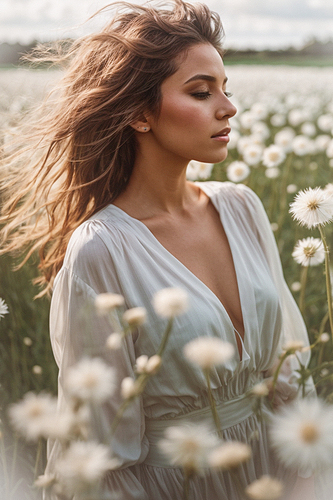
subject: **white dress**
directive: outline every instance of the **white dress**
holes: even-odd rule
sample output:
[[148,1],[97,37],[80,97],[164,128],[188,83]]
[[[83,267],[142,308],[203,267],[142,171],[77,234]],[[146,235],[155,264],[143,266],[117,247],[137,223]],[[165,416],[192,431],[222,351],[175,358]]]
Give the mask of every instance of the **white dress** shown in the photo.
[[[217,337],[234,344],[236,356],[227,366],[216,367],[212,375],[213,392],[220,409],[224,438],[249,442],[253,450],[253,458],[240,469],[239,480],[244,486],[266,473],[279,474],[274,457],[269,449],[266,425],[258,420],[245,393],[264,377],[264,372],[270,368],[285,341],[295,339],[309,342],[303,320],[283,277],[279,256],[267,216],[258,197],[247,187],[226,182],[203,182],[197,184],[210,198],[220,216],[232,253],[238,284],[245,331],[240,361],[233,325],[222,303],[212,291],[168,251],[164,248],[143,223],[111,204],[78,227],[70,240],[63,266],[55,279],[50,316],[51,341],[59,371],[59,405],[64,406],[63,380],[65,369],[86,353],[102,357],[117,370],[119,383],[125,376],[134,376],[133,368],[136,358],[142,354],[153,355],[158,348],[167,322],[155,314],[151,304],[152,295],[164,287],[183,287],[190,297],[189,311],[176,319],[160,371],[149,382],[143,395],[126,412],[111,443],[114,452],[120,461],[120,468],[109,473],[106,480],[109,491],[119,491],[123,500],[176,500],[182,498],[182,469],[172,467],[159,452],[156,443],[162,436],[164,428],[185,421],[198,421],[202,416],[209,415],[206,382],[202,372],[186,361],[183,355],[183,346],[193,338],[204,335]],[[126,307],[145,306],[149,321],[134,334],[127,337],[120,351],[105,350],[105,340],[111,332],[106,320],[92,316],[89,304],[102,292],[120,293],[126,298]],[[239,498],[229,474],[208,471],[205,475],[192,478],[189,497],[194,500],[235,500]],[[97,437],[104,439],[122,399],[118,391],[99,413],[94,430]],[[49,446],[49,471],[60,449],[57,442]]]

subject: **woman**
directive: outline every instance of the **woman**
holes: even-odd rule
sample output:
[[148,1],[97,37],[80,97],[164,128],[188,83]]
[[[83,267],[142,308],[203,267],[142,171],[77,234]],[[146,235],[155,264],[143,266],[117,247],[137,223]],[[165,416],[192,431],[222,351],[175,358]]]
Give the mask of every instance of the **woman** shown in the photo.
[[[194,183],[186,181],[186,168],[190,160],[213,163],[226,159],[230,119],[237,111],[228,98],[222,48],[223,29],[219,17],[203,5],[192,5],[176,0],[172,9],[155,9],[151,7],[125,6],[101,32],[75,42],[68,55],[69,67],[56,95],[57,103],[37,131],[38,147],[32,158],[7,184],[15,191],[4,209],[12,220],[6,227],[7,249],[21,248],[23,243],[34,242],[30,251],[39,250],[47,291],[53,287],[50,324],[52,344],[59,369],[59,404],[64,406],[63,379],[66,368],[81,357],[85,349],[84,330],[93,332],[90,349],[116,368],[120,380],[133,374],[135,359],[142,354],[153,355],[156,351],[166,322],[153,311],[151,300],[155,292],[166,287],[181,287],[187,291],[190,301],[189,311],[176,319],[161,369],[148,385],[144,394],[126,412],[112,441],[112,447],[119,460],[119,469],[108,473],[106,483],[109,491],[119,491],[123,499],[168,500],[182,498],[182,470],[169,466],[156,449],[156,421],[163,427],[187,420],[209,405],[205,378],[184,359],[183,348],[188,341],[202,335],[217,337],[234,344],[236,355],[229,365],[214,370],[212,381],[214,397],[221,406],[224,439],[245,441],[252,445],[253,458],[239,470],[239,480],[244,486],[262,475],[280,473],[269,449],[266,426],[253,413],[250,402],[244,396],[271,368],[284,341],[293,338],[307,340],[304,324],[284,281],[277,251],[267,218],[256,195],[244,186],[216,182]],[[96,317],[89,322],[82,311],[87,303],[103,292],[119,293],[125,297],[127,307],[145,306],[149,321],[126,339],[120,351],[105,351],[105,342],[111,328],[103,318]],[[239,496],[228,473],[210,471],[203,477],[193,477],[189,496],[195,500],[222,499],[237,500]],[[107,431],[121,402],[119,392],[105,405],[97,433]],[[56,442],[50,449],[49,470],[60,449]],[[288,484],[295,482],[295,475],[280,472]]]

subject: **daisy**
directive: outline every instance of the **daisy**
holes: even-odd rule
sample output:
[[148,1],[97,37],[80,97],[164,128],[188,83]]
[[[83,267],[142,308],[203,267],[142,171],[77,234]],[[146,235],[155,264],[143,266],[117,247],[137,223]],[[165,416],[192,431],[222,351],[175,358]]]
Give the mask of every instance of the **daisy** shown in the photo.
[[262,162],[265,166],[269,168],[276,167],[282,163],[285,159],[286,155],[283,149],[277,145],[273,144],[268,147],[264,149]]
[[245,492],[251,500],[278,500],[281,498],[283,491],[283,484],[282,482],[267,475],[264,475],[259,479],[255,481],[249,485],[245,488]]
[[213,468],[223,470],[229,470],[237,467],[243,463],[250,459],[252,454],[250,446],[244,443],[239,442],[235,441],[231,441],[223,444],[217,448],[212,451],[209,455],[208,459],[209,465]]
[[160,316],[166,318],[172,318],[179,315],[183,314],[188,310],[189,304],[188,296],[185,290],[180,288],[176,288],[170,287],[158,291],[154,296],[152,301],[155,312]]
[[146,322],[147,316],[146,309],[143,307],[137,307],[129,309],[123,313],[123,320],[131,327],[137,327],[141,325]]
[[292,149],[294,153],[298,156],[303,156],[310,153],[312,149],[312,141],[307,136],[303,135],[298,135],[293,139],[292,144]]
[[258,164],[261,160],[263,149],[263,147],[257,144],[252,144],[248,145],[245,149],[243,154],[244,162],[248,165],[253,166]]
[[118,461],[110,458],[109,446],[90,441],[86,442],[82,441],[79,441],[70,443],[70,445],[56,463],[56,471],[60,482],[67,494],[72,495],[92,486],[97,485],[107,471],[114,468],[118,465]]
[[273,415],[270,432],[273,447],[276,451],[281,462],[287,467],[307,469],[321,469],[327,467],[331,467],[333,454],[333,408],[321,400],[312,398],[300,400],[283,408],[279,414]]
[[207,466],[208,455],[219,442],[217,437],[211,433],[210,429],[203,424],[186,423],[178,426],[168,427],[165,432],[165,438],[159,441],[158,445],[163,454],[169,459],[171,465],[181,467],[189,471],[201,472],[203,468]]
[[244,162],[240,161],[235,161],[231,163],[230,163],[227,168],[227,177],[230,181],[235,182],[240,182],[247,178],[250,173],[250,169],[248,165]]
[[103,293],[96,296],[95,305],[98,315],[105,315],[112,311],[115,308],[123,306],[125,301],[123,296],[119,294],[109,293]]
[[6,314],[8,314],[8,307],[4,300],[1,297],[0,300],[0,318],[4,318],[2,317]]
[[331,197],[328,197],[324,191],[318,187],[314,188],[315,189],[309,188],[299,192],[296,196],[294,201],[290,206],[290,212],[294,218],[301,224],[311,228],[319,225],[323,225],[332,220],[333,216],[333,201]]
[[44,393],[37,395],[31,392],[28,392],[21,401],[12,405],[9,409],[9,415],[12,426],[22,435],[28,440],[34,441],[41,437],[49,437],[50,421],[54,424],[54,416],[57,410],[57,399],[48,394]]
[[324,247],[322,241],[318,238],[309,237],[298,241],[292,253],[292,256],[297,263],[303,266],[315,266],[320,264],[324,261],[325,257],[325,252]]
[[215,366],[227,363],[234,355],[235,351],[233,345],[228,342],[225,342],[215,337],[199,337],[185,344],[183,351],[186,358],[191,362],[197,365],[202,369],[211,369]]
[[69,395],[78,400],[83,402],[102,403],[113,395],[116,387],[115,376],[115,370],[107,365],[99,358],[84,358],[75,365],[68,369],[65,379],[65,386]]
[[274,138],[274,143],[283,149],[286,153],[292,151],[292,142],[295,136],[295,133],[293,129],[289,127],[287,127],[281,130],[282,131],[277,132]]

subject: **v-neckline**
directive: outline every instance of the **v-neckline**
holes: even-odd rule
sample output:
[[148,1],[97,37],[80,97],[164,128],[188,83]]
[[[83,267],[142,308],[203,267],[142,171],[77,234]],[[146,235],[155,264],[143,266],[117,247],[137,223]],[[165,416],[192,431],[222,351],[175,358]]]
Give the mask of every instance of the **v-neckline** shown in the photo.
[[[215,300],[222,309],[234,332],[234,336],[236,344],[236,349],[240,358],[240,362],[244,361],[244,353],[246,354],[245,346],[246,332],[243,309],[238,273],[234,258],[233,250],[230,241],[228,233],[222,222],[221,213],[217,206],[214,204],[213,199],[214,193],[207,192],[202,186],[203,183],[198,182],[194,183],[207,195],[219,215],[221,225],[224,230],[230,250],[233,264],[235,272],[238,292],[241,312],[242,314],[244,336],[242,337],[234,325],[228,312],[222,302],[213,290],[207,285],[165,247],[158,239],[148,227],[148,226],[138,219],[130,215],[125,211],[116,205],[112,204],[110,206],[121,212],[125,217],[137,224],[144,229],[161,249],[171,258],[175,260],[178,264],[183,267],[185,271],[205,289]],[[242,350],[238,349],[237,336],[240,340]]]

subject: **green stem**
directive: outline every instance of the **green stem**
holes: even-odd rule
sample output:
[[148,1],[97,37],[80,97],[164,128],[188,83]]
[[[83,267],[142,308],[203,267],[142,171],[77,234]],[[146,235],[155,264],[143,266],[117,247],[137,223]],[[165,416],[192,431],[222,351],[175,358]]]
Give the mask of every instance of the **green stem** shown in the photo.
[[300,311],[304,316],[305,297],[305,293],[307,280],[308,270],[309,266],[303,266],[301,271],[301,275],[300,279],[301,285],[299,301],[299,307]]
[[162,356],[166,347],[167,343],[169,339],[170,334],[172,330],[173,322],[174,318],[173,317],[169,319],[166,329],[163,336],[162,341],[159,348],[156,354],[162,357]]
[[289,352],[287,351],[281,357],[280,361],[274,373],[273,378],[272,386],[273,392],[271,403],[273,405],[275,397],[276,387],[278,376],[284,361],[289,356]]
[[183,491],[183,500],[189,500],[189,490],[190,478],[191,474],[185,468],[184,470],[184,474]]
[[221,425],[218,413],[217,413],[215,401],[211,388],[210,377],[209,369],[205,369],[204,372],[207,383],[208,391],[208,395],[212,413],[215,426],[217,430],[218,436],[222,439],[223,437],[221,429]]
[[39,465],[40,460],[42,452],[42,438],[39,438],[37,447],[37,451],[35,464],[34,473],[34,479],[36,480],[38,475]]
[[318,227],[322,241],[324,246],[325,254],[325,267],[326,287],[328,307],[328,310],[330,326],[332,338],[333,338],[333,319],[332,302],[332,298],[331,281],[330,276],[329,253],[329,249],[327,244],[325,235],[323,227],[320,224]]

